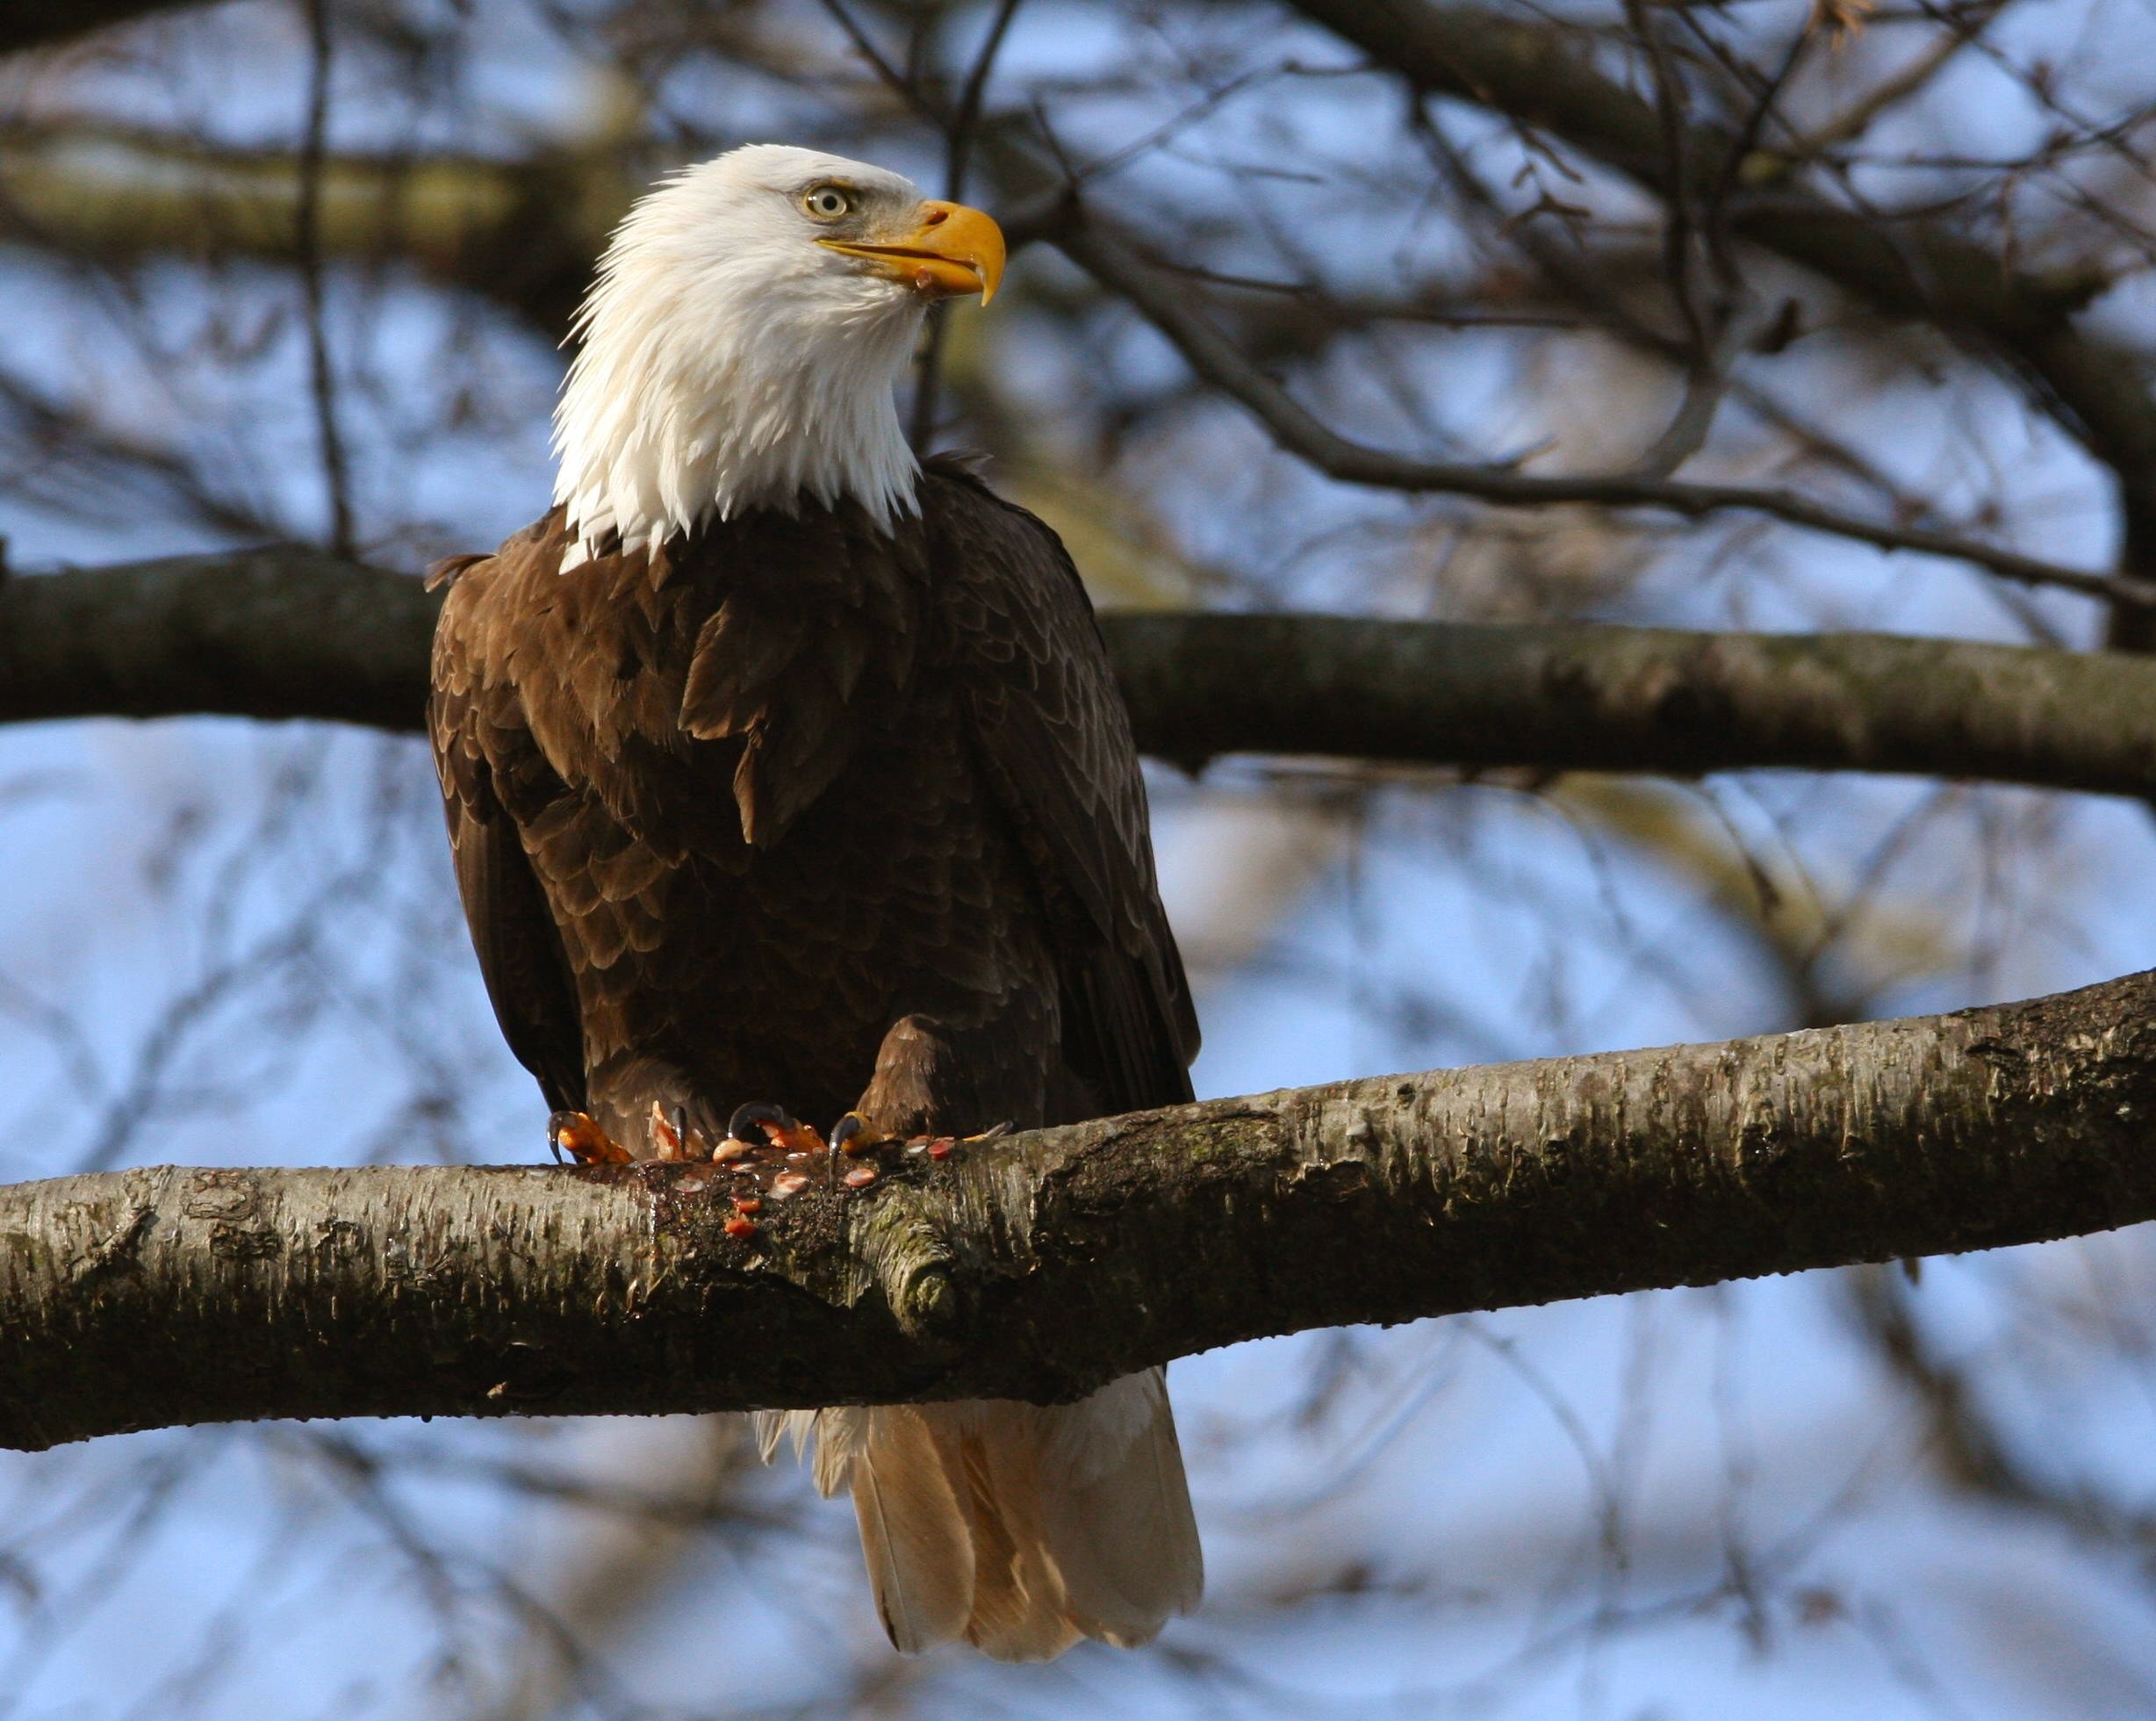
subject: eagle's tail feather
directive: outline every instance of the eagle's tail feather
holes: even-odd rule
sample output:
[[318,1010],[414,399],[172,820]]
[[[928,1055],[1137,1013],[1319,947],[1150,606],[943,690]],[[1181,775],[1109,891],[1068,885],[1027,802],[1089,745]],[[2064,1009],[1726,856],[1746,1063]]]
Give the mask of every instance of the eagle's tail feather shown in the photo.
[[1040,1414],[1031,1406],[1008,1402],[976,1402],[924,1407],[961,1507],[975,1560],[974,1581],[963,1631],[967,1640],[996,1660],[1038,1661],[1053,1659],[1076,1641],[1082,1632],[1066,1617],[1060,1574],[1045,1543],[1037,1443],[1030,1424]]
[[923,1419],[909,1406],[856,1413],[871,1425],[850,1466],[852,1492],[875,1602],[890,1640],[900,1651],[914,1654],[959,1635],[967,1625],[968,1601],[975,1591],[974,1553],[963,1516],[939,1462],[936,1444]]
[[758,1416],[758,1438],[767,1460],[789,1431],[800,1448],[814,1428],[816,1483],[827,1494],[851,1487],[877,1606],[894,1645],[909,1653],[960,1635],[995,1659],[1015,1661],[1050,1660],[1085,1635],[1127,1647],[1151,1640],[1169,1616],[1193,1609],[1203,1588],[1202,1559],[1163,1376],[1158,1369],[1119,1379],[1077,1405],[1042,1408],[1008,1401],[825,1410]]
[[1053,1549],[1072,1617],[1087,1634],[1127,1648],[1152,1640],[1168,1617],[1194,1610],[1203,1593],[1203,1559],[1163,1372],[1156,1369],[1118,1380],[1073,1409],[1089,1414],[1050,1422],[1043,1468],[1060,1480],[1043,1492],[1048,1544]]

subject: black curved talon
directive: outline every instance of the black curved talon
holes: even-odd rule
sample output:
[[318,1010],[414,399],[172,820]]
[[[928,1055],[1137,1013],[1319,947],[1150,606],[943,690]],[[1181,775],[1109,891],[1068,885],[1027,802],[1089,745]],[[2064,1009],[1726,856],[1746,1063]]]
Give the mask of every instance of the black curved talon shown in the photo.
[[768,1124],[788,1132],[797,1127],[795,1121],[781,1105],[750,1102],[738,1107],[729,1122],[729,1138],[758,1147],[767,1146],[769,1139],[758,1126]]
[[866,1151],[871,1143],[862,1139],[866,1133],[866,1125],[858,1113],[849,1112],[832,1127],[829,1135],[830,1152],[827,1171],[834,1185],[838,1182],[843,1157],[854,1153]]
[[802,1124],[782,1106],[766,1104],[749,1104],[737,1108],[728,1127],[732,1139],[760,1149],[773,1146],[787,1156],[823,1152],[827,1145],[822,1134],[810,1126]]
[[895,1137],[873,1127],[858,1112],[849,1112],[833,1127],[830,1139],[831,1152],[829,1170],[834,1184],[843,1181],[852,1186],[859,1186],[859,1180],[874,1177],[873,1168],[863,1172],[858,1164],[854,1174],[842,1171],[845,1160],[867,1161],[895,1142]]

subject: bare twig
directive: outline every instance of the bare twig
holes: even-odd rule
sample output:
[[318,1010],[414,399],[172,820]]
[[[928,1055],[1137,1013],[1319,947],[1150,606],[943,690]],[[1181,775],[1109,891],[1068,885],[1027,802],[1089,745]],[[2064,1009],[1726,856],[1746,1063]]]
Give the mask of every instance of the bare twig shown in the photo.
[[[2068,319],[2086,285],[2045,282],[1966,238],[1917,219],[1894,222],[1793,187],[1771,198],[1750,193],[1730,211],[1733,231],[1822,275],[1888,314],[1923,316],[1954,335],[1980,337],[2018,378],[2034,383],[2037,401],[2115,472],[2133,515],[2156,512],[2156,401],[2143,382],[2138,354],[2100,334],[2073,329]],[[1670,194],[1666,149],[1656,110],[1598,69],[1575,35],[1553,24],[1447,0],[1398,0],[1380,6],[1356,0],[1295,0],[1298,9],[1423,90],[1479,104],[1534,125],[1664,195]],[[1702,122],[1685,133],[1686,156],[1719,174],[1736,146],[1730,132]],[[1796,158],[1761,147],[1736,164],[1745,184],[1764,187],[1781,181]]]
[[[1001,0],[945,129],[946,157],[944,198],[952,203],[965,197],[969,164],[988,82],[1005,37],[1023,0]],[[911,413],[910,438],[915,449],[927,452],[935,434],[943,351],[947,331],[947,306],[931,307],[915,371],[915,392]]]
[[1189,293],[1169,284],[1130,248],[1072,203],[1049,235],[1057,247],[1103,284],[1127,299],[1177,349],[1200,378],[1246,407],[1282,447],[1328,476],[1348,482],[1408,492],[1453,493],[1513,507],[1585,504],[1664,511],[1692,518],[1724,511],[1748,512],[1886,550],[1906,551],[1962,561],[2020,583],[2074,591],[2116,604],[2156,608],[2156,580],[2073,569],[1936,529],[1872,521],[1842,513],[1793,492],[1766,486],[1715,485],[1622,474],[1553,477],[1524,474],[1511,466],[1427,461],[1367,447],[1330,430],[1253,365],[1191,305]]
[[1837,114],[1798,138],[1787,149],[1791,158],[1798,160],[1814,160],[1859,138],[1886,112],[1922,92],[2002,11],[2007,0],[1993,0],[1971,14],[1941,15],[1942,32],[1933,43]]
[[338,421],[335,379],[325,318],[323,257],[320,239],[320,192],[325,165],[333,46],[326,0],[304,0],[310,49],[305,127],[299,157],[296,223],[309,351],[311,385],[320,459],[330,516],[329,544],[339,554],[350,554],[353,545],[348,462]]

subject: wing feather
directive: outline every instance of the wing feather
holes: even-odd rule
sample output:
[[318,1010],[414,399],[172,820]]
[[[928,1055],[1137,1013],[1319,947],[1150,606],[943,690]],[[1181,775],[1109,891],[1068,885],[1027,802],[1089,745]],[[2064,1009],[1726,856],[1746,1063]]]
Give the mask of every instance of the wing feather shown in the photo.
[[586,1104],[585,1059],[580,1017],[567,954],[505,798],[530,794],[535,776],[551,777],[521,726],[514,688],[488,682],[480,672],[484,648],[465,635],[470,618],[453,585],[435,641],[428,727],[442,791],[456,878],[489,998],[511,1052],[535,1076],[553,1109],[583,1109]]
[[1146,798],[1126,714],[1084,587],[1058,537],[1032,515],[997,498],[970,474],[931,460],[923,488],[938,577],[948,584],[943,611],[968,675],[970,728],[988,781],[1030,858],[1052,931],[1062,992],[1065,1055],[1108,1113],[1179,1102],[1192,1097],[1187,1069],[1200,1041],[1186,975],[1157,889]]

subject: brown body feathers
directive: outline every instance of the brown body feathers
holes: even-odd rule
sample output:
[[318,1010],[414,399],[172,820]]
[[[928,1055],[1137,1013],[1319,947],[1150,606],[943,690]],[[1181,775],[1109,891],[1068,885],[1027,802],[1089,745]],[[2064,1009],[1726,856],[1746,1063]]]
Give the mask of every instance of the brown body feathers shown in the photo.
[[[715,1138],[738,1103],[772,1100],[825,1126],[851,1107],[891,1134],[1047,1125],[1187,1099],[1197,1033],[1183,972],[1156,892],[1145,798],[1127,723],[1081,583],[1053,534],[954,464],[931,461],[919,483],[920,513],[882,532],[854,505],[752,514],[558,572],[567,540],[558,510],[482,560],[457,560],[436,638],[430,722],[460,890],[501,1029],[555,1109],[586,1111],[633,1152],[645,1155],[654,1103]],[[820,1481],[852,1487],[886,1626],[905,1649],[959,1635],[1009,1659],[1053,1654],[1080,1633],[1137,1642],[1197,1599],[1197,1550],[1166,1399],[1156,1377],[1138,1377],[1060,1411],[1003,1405],[822,1413]]]

